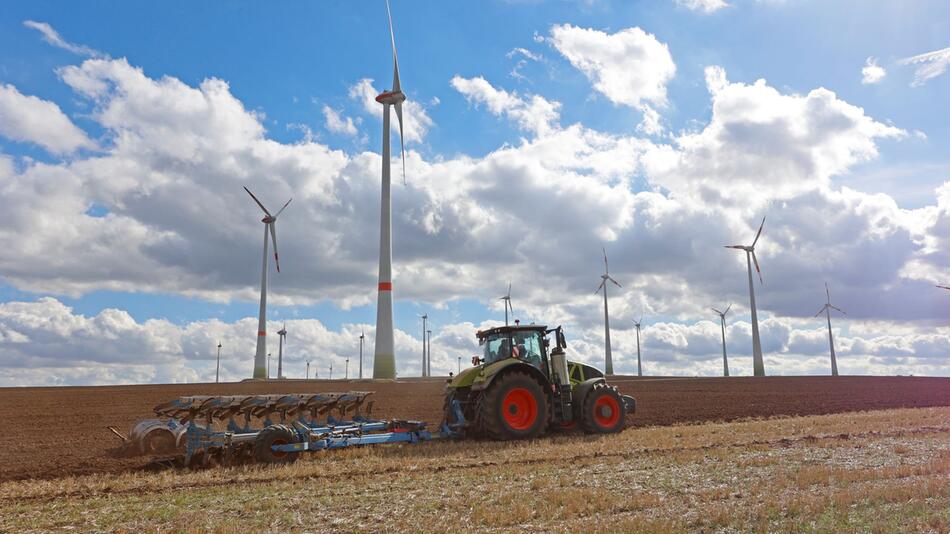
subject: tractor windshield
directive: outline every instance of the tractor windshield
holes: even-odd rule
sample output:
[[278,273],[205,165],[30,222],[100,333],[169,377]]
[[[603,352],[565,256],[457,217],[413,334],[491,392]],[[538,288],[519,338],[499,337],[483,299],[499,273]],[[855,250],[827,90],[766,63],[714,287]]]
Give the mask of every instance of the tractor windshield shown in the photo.
[[535,331],[516,331],[514,332],[501,332],[493,334],[481,341],[484,346],[484,363],[491,363],[514,356],[540,368],[542,359],[541,342],[542,333]]

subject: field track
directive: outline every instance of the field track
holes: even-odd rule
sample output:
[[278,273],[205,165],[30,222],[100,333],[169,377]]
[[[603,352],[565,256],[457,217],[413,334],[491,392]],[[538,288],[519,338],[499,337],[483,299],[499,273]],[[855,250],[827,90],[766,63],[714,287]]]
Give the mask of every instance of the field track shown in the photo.
[[[125,432],[135,420],[151,416],[154,405],[184,395],[207,395],[326,392],[355,390],[376,391],[374,416],[418,419],[430,422],[434,428],[441,418],[443,379],[432,378],[399,381],[305,381],[301,380],[208,384],[35,388],[0,388],[0,420],[5,422],[4,434],[0,435],[0,481],[33,478],[49,478],[101,472],[119,472],[142,467],[146,460],[109,458],[107,451],[119,442],[105,427],[112,424]],[[611,382],[638,399],[638,412],[632,420],[635,426],[730,420],[781,415],[806,415],[907,407],[950,406],[950,378],[898,377],[769,377],[640,379],[633,377],[615,377]]]

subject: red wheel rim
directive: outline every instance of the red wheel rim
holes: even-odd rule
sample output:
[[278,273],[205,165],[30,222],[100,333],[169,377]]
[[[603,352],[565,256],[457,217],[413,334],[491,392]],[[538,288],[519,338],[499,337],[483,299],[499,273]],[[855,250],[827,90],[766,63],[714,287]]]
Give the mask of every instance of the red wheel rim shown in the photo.
[[[286,451],[278,450],[273,450],[272,448],[272,453],[274,457],[279,459],[284,457],[288,454]],[[282,445],[286,445],[288,442],[282,438],[278,438],[273,441],[271,447]]]
[[507,393],[502,403],[502,407],[503,417],[508,426],[518,431],[530,429],[536,421],[538,414],[538,408],[536,399],[528,389],[524,388],[515,388]]
[[593,410],[594,412],[593,416],[596,423],[603,428],[610,428],[616,425],[619,420],[621,413],[619,403],[616,399],[609,395],[603,395],[595,400]]

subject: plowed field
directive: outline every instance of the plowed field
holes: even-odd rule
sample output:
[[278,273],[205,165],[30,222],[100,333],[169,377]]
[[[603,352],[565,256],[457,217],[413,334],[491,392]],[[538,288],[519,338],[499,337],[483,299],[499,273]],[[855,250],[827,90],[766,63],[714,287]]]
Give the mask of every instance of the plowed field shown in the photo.
[[[0,419],[5,427],[0,435],[0,481],[30,478],[54,478],[68,475],[123,471],[143,466],[144,458],[114,459],[107,452],[119,442],[105,427],[111,424],[125,431],[135,420],[151,416],[152,406],[182,395],[214,395],[266,393],[306,393],[356,390],[376,391],[374,416],[426,420],[434,427],[441,419],[443,381],[439,379],[409,379],[401,381],[282,381],[209,384],[0,389]],[[622,392],[637,397],[638,411],[631,421],[637,426],[732,420],[753,417],[823,414],[888,408],[950,406],[950,378],[894,377],[811,377],[644,379],[618,377],[611,380]]]

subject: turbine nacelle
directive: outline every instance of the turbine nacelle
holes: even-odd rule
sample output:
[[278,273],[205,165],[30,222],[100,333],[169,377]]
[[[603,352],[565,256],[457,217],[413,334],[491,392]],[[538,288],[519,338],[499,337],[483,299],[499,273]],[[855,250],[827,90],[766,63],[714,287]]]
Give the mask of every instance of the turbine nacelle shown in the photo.
[[378,95],[375,99],[378,103],[385,104],[394,105],[399,104],[405,101],[406,97],[404,93],[400,91],[388,91],[382,93]]

